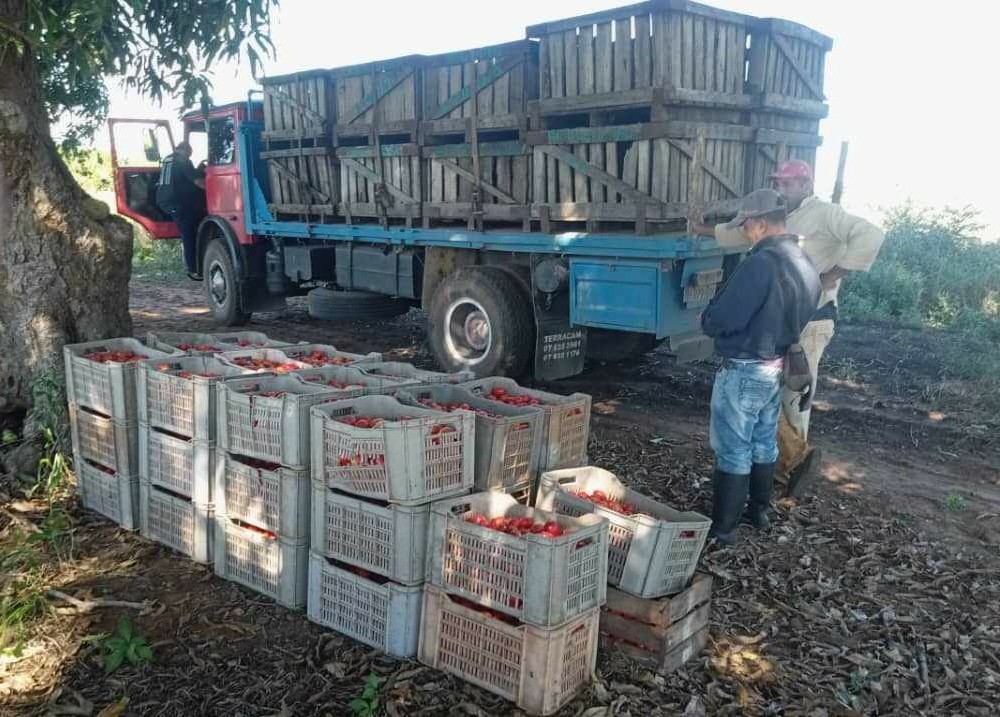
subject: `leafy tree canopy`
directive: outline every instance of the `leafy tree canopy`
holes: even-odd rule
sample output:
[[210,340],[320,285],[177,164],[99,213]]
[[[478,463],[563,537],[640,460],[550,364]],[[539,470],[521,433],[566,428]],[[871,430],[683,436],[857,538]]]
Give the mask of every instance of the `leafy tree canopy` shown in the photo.
[[165,96],[179,98],[186,110],[200,101],[206,102],[211,88],[210,73],[213,65],[247,55],[255,75],[260,67],[260,58],[274,53],[270,37],[270,13],[279,0],[23,0],[24,13],[12,23],[0,15],[0,52],[30,52],[38,66],[50,122],[70,115],[73,120],[65,141],[70,147],[89,137],[105,121],[109,106],[107,82],[114,77],[127,87],[160,102]]

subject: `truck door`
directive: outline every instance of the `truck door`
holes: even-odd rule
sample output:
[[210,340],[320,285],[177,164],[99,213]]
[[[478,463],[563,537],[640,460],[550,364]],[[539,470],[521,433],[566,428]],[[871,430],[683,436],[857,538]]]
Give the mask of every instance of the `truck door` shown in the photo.
[[180,236],[177,226],[156,204],[156,188],[158,180],[160,162],[174,150],[174,143],[169,123],[164,120],[145,120],[118,118],[108,120],[111,143],[111,156],[117,212],[137,222],[155,239],[172,239]]

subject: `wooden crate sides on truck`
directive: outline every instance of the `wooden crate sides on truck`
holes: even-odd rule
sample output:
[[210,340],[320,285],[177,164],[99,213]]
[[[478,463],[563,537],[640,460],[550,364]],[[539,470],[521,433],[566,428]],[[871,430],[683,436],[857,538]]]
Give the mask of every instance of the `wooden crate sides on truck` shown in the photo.
[[261,82],[264,93],[264,140],[290,140],[320,137],[328,134],[335,120],[335,107],[331,79],[327,71],[317,70],[269,78],[264,78]]
[[337,212],[350,224],[355,217],[393,217],[411,220],[421,215],[422,190],[419,147],[413,143],[393,144],[382,144],[377,142],[371,146],[340,147],[335,151],[339,162],[340,184],[340,201]]
[[777,19],[761,19],[752,21],[750,47],[747,66],[748,70],[747,92],[761,95],[759,106],[787,113],[817,118],[825,117],[827,112],[823,87],[824,79],[825,55],[832,47],[832,39],[796,23]]
[[416,121],[420,116],[420,91],[419,72],[422,56],[412,55],[395,59],[339,68],[329,71],[334,87],[336,102],[337,123],[334,129],[336,137],[358,136],[363,137],[373,132],[382,133],[408,133],[412,136],[416,129]]
[[335,215],[340,192],[340,176],[332,147],[322,145],[310,147],[295,146],[291,147],[268,148],[261,152],[261,156],[266,162],[271,190],[271,200],[268,206],[273,215],[279,218],[289,218],[283,215],[304,215],[315,221],[323,222]]

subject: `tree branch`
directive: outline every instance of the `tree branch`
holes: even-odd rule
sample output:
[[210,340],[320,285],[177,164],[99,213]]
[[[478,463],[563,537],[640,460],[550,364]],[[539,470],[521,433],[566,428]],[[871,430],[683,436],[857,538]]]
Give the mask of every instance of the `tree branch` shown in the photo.
[[80,600],[58,590],[51,589],[46,593],[50,598],[66,602],[70,604],[80,612],[87,613],[100,608],[128,608],[143,611],[149,608],[151,604],[150,601],[144,601],[140,603],[124,601],[99,599],[89,600]]

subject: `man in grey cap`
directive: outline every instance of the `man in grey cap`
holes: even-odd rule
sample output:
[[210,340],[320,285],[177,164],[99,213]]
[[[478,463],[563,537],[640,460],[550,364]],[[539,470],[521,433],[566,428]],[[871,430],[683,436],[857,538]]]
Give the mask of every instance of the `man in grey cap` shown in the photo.
[[723,543],[734,543],[744,508],[750,521],[758,530],[769,527],[767,512],[772,494],[775,465],[778,456],[777,429],[781,400],[783,361],[790,346],[798,342],[801,331],[814,315],[821,291],[821,278],[799,245],[798,237],[786,232],[786,201],[772,189],[754,190],[742,200],[738,216],[726,226],[741,231],[751,246],[748,255],[704,312],[701,320],[703,332],[714,339],[716,351],[724,360],[715,378],[711,402],[710,439],[716,458],[713,491],[713,524],[710,534]]

